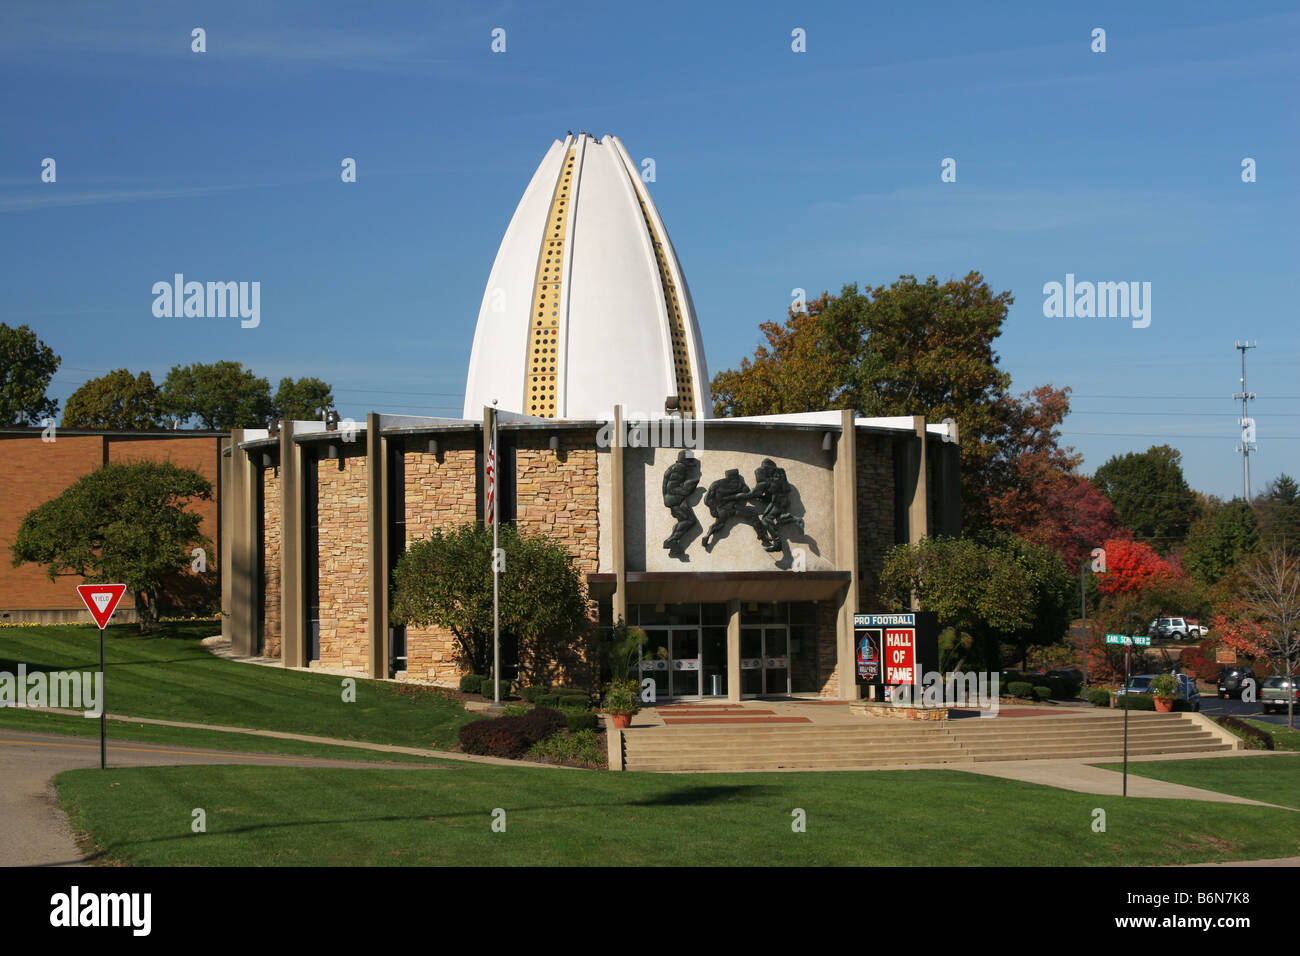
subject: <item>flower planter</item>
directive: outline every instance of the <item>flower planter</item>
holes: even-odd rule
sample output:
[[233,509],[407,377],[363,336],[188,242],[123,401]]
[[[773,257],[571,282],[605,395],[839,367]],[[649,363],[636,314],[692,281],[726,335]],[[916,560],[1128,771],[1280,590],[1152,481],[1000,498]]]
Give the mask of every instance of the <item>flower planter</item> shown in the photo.
[[1167,713],[1172,712],[1175,698],[1169,697],[1155,697],[1154,702],[1156,711],[1162,713]]
[[625,714],[611,714],[610,717],[614,728],[619,729],[625,729],[629,727],[631,720],[631,715]]

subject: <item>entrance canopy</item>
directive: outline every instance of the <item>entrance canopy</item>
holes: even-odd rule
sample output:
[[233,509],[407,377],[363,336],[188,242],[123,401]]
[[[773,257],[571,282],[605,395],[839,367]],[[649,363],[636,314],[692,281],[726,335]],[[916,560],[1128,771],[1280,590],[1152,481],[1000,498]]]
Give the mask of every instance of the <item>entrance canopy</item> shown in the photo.
[[[628,572],[627,577],[628,603],[665,604],[732,600],[774,602],[827,600],[838,597],[851,581],[851,571],[747,571],[743,572]],[[600,599],[612,595],[616,586],[616,575],[612,573],[594,573],[587,576],[590,598]]]

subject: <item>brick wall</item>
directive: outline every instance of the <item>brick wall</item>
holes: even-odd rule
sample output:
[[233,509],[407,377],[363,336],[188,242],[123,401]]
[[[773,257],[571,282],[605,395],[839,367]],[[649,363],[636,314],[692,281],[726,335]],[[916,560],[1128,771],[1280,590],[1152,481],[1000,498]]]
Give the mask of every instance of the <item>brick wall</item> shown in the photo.
[[880,610],[876,596],[885,553],[894,543],[894,466],[892,441],[886,436],[878,436],[859,432],[856,437],[858,554],[859,588],[858,595],[860,612]]
[[369,656],[368,613],[368,579],[367,460],[363,455],[337,459],[322,458],[319,463],[317,480],[320,629],[320,662],[321,666],[349,668],[367,673]]
[[835,601],[818,601],[817,605],[819,670],[823,681],[818,695],[825,698],[836,698],[840,697],[838,662],[837,631],[837,606]]
[[278,468],[263,469],[263,531],[262,552],[263,558],[264,642],[263,655],[270,657],[282,657],[281,570],[281,481]]
[[[440,436],[440,454],[408,450],[405,455],[405,513],[407,545],[428,537],[433,531],[449,529],[476,520],[476,464],[477,432]],[[455,638],[451,632],[435,627],[407,627],[407,676],[454,686],[460,673],[456,663],[458,654]]]
[[[53,442],[42,441],[39,427],[25,433],[0,436],[0,581],[0,610],[74,610],[86,613],[74,587],[84,580],[78,575],[64,575],[50,582],[43,565],[27,564],[12,568],[10,549],[24,516],[31,510],[62,493],[80,477],[102,466],[105,460],[119,463],[143,459],[172,461],[179,466],[193,468],[213,482],[213,497],[208,501],[194,501],[190,507],[201,516],[201,532],[209,538],[206,579],[195,579],[187,569],[166,590],[166,596],[192,610],[208,595],[216,602],[220,589],[217,485],[220,456],[220,438],[182,433],[136,437],[96,434],[82,435],[57,431]],[[121,606],[125,609],[134,607],[131,592],[125,594]]]

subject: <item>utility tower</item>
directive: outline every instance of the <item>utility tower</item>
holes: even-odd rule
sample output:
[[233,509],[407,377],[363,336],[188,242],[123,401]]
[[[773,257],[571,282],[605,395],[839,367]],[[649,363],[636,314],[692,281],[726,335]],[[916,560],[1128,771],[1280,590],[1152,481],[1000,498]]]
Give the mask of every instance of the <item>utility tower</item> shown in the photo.
[[1241,429],[1241,444],[1237,449],[1243,453],[1243,487],[1244,497],[1247,503],[1251,502],[1249,456],[1252,450],[1257,451],[1255,422],[1249,415],[1248,402],[1256,398],[1255,394],[1248,391],[1246,375],[1246,350],[1258,347],[1258,342],[1237,341],[1235,347],[1241,351],[1241,392],[1234,394],[1233,398],[1242,401],[1242,413],[1239,422]]

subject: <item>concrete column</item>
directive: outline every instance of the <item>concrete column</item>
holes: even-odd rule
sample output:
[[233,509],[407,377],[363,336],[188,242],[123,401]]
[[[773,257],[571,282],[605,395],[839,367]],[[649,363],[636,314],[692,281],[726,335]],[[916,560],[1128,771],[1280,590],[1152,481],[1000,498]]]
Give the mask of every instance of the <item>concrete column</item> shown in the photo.
[[387,447],[380,431],[379,414],[371,412],[366,417],[368,547],[367,585],[368,589],[369,659],[370,676],[377,679],[389,677],[388,586],[388,517],[389,511]]
[[843,699],[858,699],[860,690],[856,682],[854,616],[858,610],[859,578],[858,545],[856,438],[855,419],[856,413],[852,410],[843,410],[841,414],[841,432],[836,446],[832,477],[833,481],[835,516],[835,553],[836,569],[851,572],[851,578],[840,598],[836,620],[836,653],[839,696]]
[[728,701],[739,702],[741,697],[741,600],[728,600],[727,650],[727,675]]
[[301,451],[293,439],[293,421],[281,421],[279,471],[281,490],[281,541],[280,545],[281,579],[282,660],[285,667],[305,667],[309,660],[308,635],[305,628],[304,533],[304,493],[316,495],[316,489],[303,489],[302,482]]
[[623,434],[623,405],[614,405],[614,439],[610,449],[611,461],[611,549],[616,579],[615,589],[612,599],[612,619],[615,624],[627,621],[627,581],[625,531],[625,484]]
[[238,446],[246,438],[243,428],[231,432],[231,456],[222,461],[223,472],[221,508],[223,541],[220,546],[222,583],[222,634],[230,640],[235,653],[249,655],[255,652],[260,582],[256,549],[261,546],[256,537],[255,488],[257,467]]
[[[916,436],[909,444],[908,466],[910,477],[911,496],[907,507],[908,527],[908,543],[916,544],[929,534],[928,505],[928,466],[925,421],[924,416],[913,416],[913,426]],[[912,610],[919,611],[921,606],[915,590],[911,596]]]

